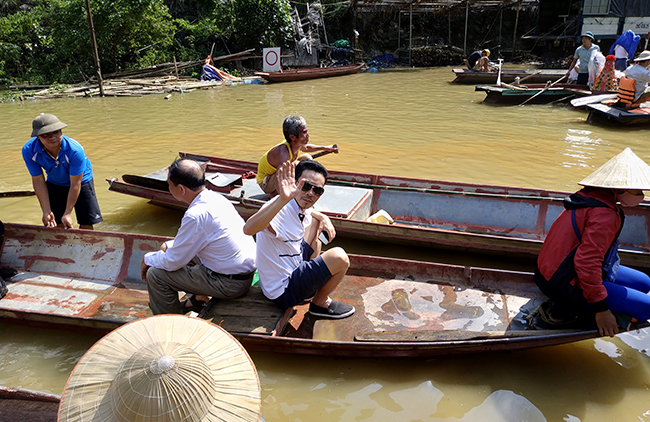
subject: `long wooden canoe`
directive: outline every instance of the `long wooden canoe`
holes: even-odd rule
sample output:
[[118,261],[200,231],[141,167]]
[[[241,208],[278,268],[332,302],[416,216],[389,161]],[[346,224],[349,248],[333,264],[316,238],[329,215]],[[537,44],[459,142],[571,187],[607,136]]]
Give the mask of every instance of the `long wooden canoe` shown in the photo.
[[[430,248],[447,249],[482,255],[497,255],[534,260],[551,225],[563,209],[562,199],[568,196],[567,192],[441,181],[338,171],[331,171],[326,191],[315,207],[330,216],[339,236],[376,242],[397,243]],[[264,202],[259,199],[263,193],[252,176],[257,169],[257,163],[181,152],[181,156],[197,160],[205,166],[209,187],[227,195],[245,219],[255,213]],[[650,203],[644,202],[640,206],[626,210],[627,220],[621,236],[621,255],[623,264],[650,269]],[[117,179],[109,180],[110,190],[151,200],[155,204],[172,207],[185,208],[184,204],[174,199],[167,189],[165,169],[144,176],[124,175],[121,181]],[[366,221],[380,210],[386,211],[394,220],[394,224],[384,224]]]
[[0,419],[3,422],[56,422],[61,396],[56,394],[42,392],[26,389],[4,386],[0,386]]
[[[626,126],[633,126],[650,124],[650,106],[646,107],[641,107],[633,109],[627,110],[599,103],[595,104],[588,104],[589,113],[587,121],[591,123],[603,123],[611,125]],[[645,106],[650,105],[649,103],[645,103]]]
[[[501,75],[501,82],[513,83],[517,77],[521,80],[526,79],[526,83],[545,83],[549,81],[553,82],[566,74],[566,69],[510,69],[502,68]],[[478,85],[476,84],[495,84],[497,81],[497,76],[498,72],[481,72],[465,68],[451,68],[455,76],[453,83]]]
[[[231,332],[248,350],[314,355],[371,357],[421,356],[519,349],[560,344],[596,337],[596,330],[528,330],[524,318],[544,300],[528,273],[357,255],[350,255],[351,268],[332,297],[355,306],[356,314],[341,320],[318,319],[307,313],[307,305],[300,305],[283,312],[264,297],[257,285],[244,297],[234,300],[218,300],[203,316]],[[150,315],[146,286],[139,278],[140,263],[145,252],[156,250],[167,238],[143,235],[7,224],[5,237],[0,254],[0,265],[15,268],[19,273],[8,281],[9,292],[0,302],[0,319],[15,322],[85,331],[106,332],[132,320]]]
[[545,84],[533,84],[511,85],[507,84],[507,86],[485,85],[477,85],[474,91],[481,91],[486,93],[486,97],[482,102],[490,104],[518,105],[528,101],[527,104],[546,104],[567,101],[577,96],[585,96],[593,94],[588,88],[589,87],[569,84],[558,84],[551,87],[547,88]]
[[363,64],[348,65],[318,68],[303,68],[288,70],[264,72],[255,72],[255,76],[260,76],[264,79],[270,82],[289,82],[330,77],[347,75],[356,73],[362,68]]

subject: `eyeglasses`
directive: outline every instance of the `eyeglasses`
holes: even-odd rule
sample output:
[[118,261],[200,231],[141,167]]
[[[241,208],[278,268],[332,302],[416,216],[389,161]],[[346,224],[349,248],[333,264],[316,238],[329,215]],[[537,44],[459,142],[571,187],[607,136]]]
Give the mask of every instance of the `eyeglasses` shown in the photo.
[[324,187],[316,186],[312,185],[312,184],[306,181],[305,180],[303,187],[302,186],[302,191],[307,192],[313,189],[314,194],[318,196],[321,196],[324,192]]

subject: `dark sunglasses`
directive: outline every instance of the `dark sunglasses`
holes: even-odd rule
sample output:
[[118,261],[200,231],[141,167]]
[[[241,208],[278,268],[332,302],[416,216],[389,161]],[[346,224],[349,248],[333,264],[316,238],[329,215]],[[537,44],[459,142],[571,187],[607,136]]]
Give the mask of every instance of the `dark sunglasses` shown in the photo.
[[324,187],[316,186],[312,185],[312,184],[306,181],[305,180],[303,187],[302,186],[302,191],[307,192],[313,189],[314,194],[318,196],[321,196],[324,192]]

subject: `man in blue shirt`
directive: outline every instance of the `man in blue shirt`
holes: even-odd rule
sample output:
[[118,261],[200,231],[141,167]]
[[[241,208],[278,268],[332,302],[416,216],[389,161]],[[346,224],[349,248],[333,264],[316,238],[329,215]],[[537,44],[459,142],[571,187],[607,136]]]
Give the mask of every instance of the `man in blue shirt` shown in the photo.
[[[71,212],[74,207],[80,228],[92,230],[93,225],[103,221],[95,193],[91,162],[85,155],[83,147],[75,140],[63,135],[61,129],[68,126],[53,115],[42,113],[33,120],[32,138],[23,147],[22,152],[23,158],[32,178],[33,187],[43,212],[42,222],[47,227],[58,227],[73,228]],[[47,175],[46,182],[43,169]]]
[[589,82],[589,70],[588,65],[592,55],[596,51],[600,51],[600,47],[592,42],[596,39],[591,31],[587,31],[581,35],[582,45],[577,48],[574,54],[573,60],[565,77],[569,77],[571,71],[579,59],[579,69],[577,81],[576,83],[580,85],[587,85]]

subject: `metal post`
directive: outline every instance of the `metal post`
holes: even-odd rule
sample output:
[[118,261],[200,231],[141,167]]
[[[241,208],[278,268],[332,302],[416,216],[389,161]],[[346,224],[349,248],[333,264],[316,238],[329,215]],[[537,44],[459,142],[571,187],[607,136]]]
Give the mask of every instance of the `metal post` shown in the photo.
[[468,24],[469,4],[469,0],[467,0],[466,3],[466,15],[465,26],[464,41],[464,45],[463,52],[466,57],[467,55],[467,38]]
[[99,85],[100,94],[103,98],[104,95],[102,78],[101,71],[100,63],[97,46],[94,28],[91,11],[89,0],[85,0],[87,9],[87,14],[90,32],[93,49],[95,61],[95,67]]
[[521,3],[520,0],[517,4],[517,10],[514,28],[513,38],[512,53],[512,57],[514,57],[516,49],[516,35],[519,15]]

